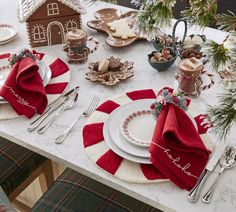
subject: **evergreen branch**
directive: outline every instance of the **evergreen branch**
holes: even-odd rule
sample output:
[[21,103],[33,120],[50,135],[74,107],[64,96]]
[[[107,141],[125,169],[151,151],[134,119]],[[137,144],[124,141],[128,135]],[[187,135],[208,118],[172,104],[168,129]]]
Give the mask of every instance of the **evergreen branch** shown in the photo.
[[190,7],[182,12],[182,15],[189,21],[190,25],[199,25],[200,27],[204,27],[208,26],[213,22],[215,21],[215,17],[217,12],[217,0],[190,0]]
[[209,40],[209,41],[205,43],[203,47],[203,51],[206,55],[206,59],[210,62],[214,70],[215,69],[217,71],[227,63],[231,58],[228,49],[224,47],[224,44],[219,44],[212,40]]
[[175,0],[168,0],[166,1],[162,0],[155,0],[157,1],[153,1],[147,2],[141,6],[139,13],[137,17],[137,23],[136,21],[138,31],[143,32],[149,35],[149,38],[154,38],[158,29],[163,27],[170,26],[171,24],[171,20],[173,17],[173,13],[172,8],[175,4]]
[[224,139],[229,135],[231,128],[235,125],[236,121],[236,83],[231,87],[233,88],[227,88],[224,93],[219,96],[219,105],[213,106],[209,106],[208,108],[208,112],[210,119],[213,124],[213,129],[219,137]]
[[230,11],[227,12],[230,14],[222,13],[224,14],[219,14],[216,16],[217,24],[218,26],[219,24],[219,28],[220,30],[229,31],[236,31],[236,17],[234,13]]

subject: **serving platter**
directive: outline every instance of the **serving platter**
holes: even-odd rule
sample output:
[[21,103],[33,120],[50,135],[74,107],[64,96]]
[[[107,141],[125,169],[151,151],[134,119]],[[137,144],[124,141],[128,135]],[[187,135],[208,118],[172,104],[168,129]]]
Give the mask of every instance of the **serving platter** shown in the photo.
[[119,20],[126,18],[128,18],[132,21],[129,21],[131,29],[133,29],[133,33],[134,31],[134,25],[135,19],[138,13],[137,11],[129,11],[125,13],[121,14],[119,10],[112,8],[106,8],[96,11],[94,15],[95,19],[96,20],[88,21],[87,23],[88,27],[107,34],[108,38],[106,39],[106,43],[110,46],[119,48],[127,46],[133,43],[138,40],[145,40],[147,39],[139,34],[141,33],[136,33],[135,32],[136,36],[128,38],[129,39],[123,39],[118,37],[112,36],[114,35],[114,31],[108,26],[108,24],[114,21]]

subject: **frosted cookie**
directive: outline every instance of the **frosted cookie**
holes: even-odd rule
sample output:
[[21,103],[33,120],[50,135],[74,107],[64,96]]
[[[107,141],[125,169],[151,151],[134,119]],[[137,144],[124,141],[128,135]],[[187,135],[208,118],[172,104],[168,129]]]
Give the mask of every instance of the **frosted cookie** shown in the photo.
[[128,22],[127,18],[123,18],[123,19],[116,20],[107,24],[111,30],[115,31],[117,27],[119,27],[121,25],[127,25],[128,27]]
[[116,32],[112,34],[115,38],[116,37],[123,39],[126,39],[136,37],[136,35],[128,25],[127,26],[123,25],[120,25],[120,26],[116,28]]
[[112,34],[115,38],[116,37],[123,39],[127,39],[129,38],[136,37],[136,34],[134,33],[133,32],[130,26],[129,27],[128,18],[124,18],[122,19],[113,21],[113,22],[108,23],[109,28],[113,31],[116,31]]

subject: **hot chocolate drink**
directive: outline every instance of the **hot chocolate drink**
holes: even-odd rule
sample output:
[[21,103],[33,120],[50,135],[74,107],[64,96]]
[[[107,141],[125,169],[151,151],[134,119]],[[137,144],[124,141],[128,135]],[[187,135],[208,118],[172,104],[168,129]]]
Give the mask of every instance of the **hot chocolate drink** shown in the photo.
[[[88,37],[86,32],[82,30],[74,29],[73,30],[68,32],[66,35],[66,45],[63,50],[67,52],[67,59],[69,63],[77,63],[81,64],[86,62],[90,53],[92,53],[97,50],[98,44],[99,44],[97,40],[91,37]],[[95,47],[92,50],[87,47],[87,41],[92,41],[95,43]]]
[[178,72],[179,72],[176,76],[176,77],[179,82],[179,90],[194,98],[200,95],[201,91],[201,87],[202,83],[201,75],[204,68],[203,63],[197,59],[193,57],[194,58],[184,59],[179,63],[178,68]]

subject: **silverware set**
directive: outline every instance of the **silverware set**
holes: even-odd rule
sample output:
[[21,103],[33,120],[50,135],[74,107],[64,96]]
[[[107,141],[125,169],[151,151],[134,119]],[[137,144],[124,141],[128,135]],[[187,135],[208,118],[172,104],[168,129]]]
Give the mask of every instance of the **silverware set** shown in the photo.
[[79,86],[77,86],[69,91],[63,95],[53,104],[40,116],[32,122],[29,125],[27,129],[30,133],[31,132],[37,129],[43,122],[45,120],[54,112],[62,106],[70,97],[73,93],[78,91],[79,90]]
[[196,184],[193,188],[189,193],[188,196],[188,200],[193,203],[197,202],[198,198],[199,200],[200,193],[204,183],[208,177],[214,169],[218,163],[219,161],[221,168],[217,176],[212,184],[208,190],[203,196],[201,200],[203,201],[201,202],[207,203],[207,204],[211,202],[213,195],[215,189],[219,178],[222,174],[225,169],[227,169],[231,168],[235,165],[236,161],[236,147],[229,146],[228,147],[226,142],[223,142],[216,146],[216,147],[204,170],[200,176]]
[[[40,134],[44,134],[47,130],[61,113],[64,111],[72,109],[76,103],[78,99],[78,94],[79,86],[73,88],[63,95],[53,104],[40,116],[32,122],[29,125],[27,129],[30,133],[31,132],[37,129],[39,129],[36,131]],[[66,138],[73,128],[82,118],[90,116],[94,111],[96,108],[98,104],[100,99],[98,96],[94,96],[94,97],[89,106],[68,128],[69,129],[65,130],[63,134],[59,136],[55,139],[55,143],[60,144],[64,142]]]
[[42,133],[46,132],[46,131],[58,116],[62,111],[64,111],[72,109],[76,102],[77,102],[78,98],[78,93],[74,93],[72,98],[67,100],[68,101],[63,102],[62,106],[54,113],[53,117],[46,122],[38,131],[39,134],[43,134]]

